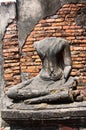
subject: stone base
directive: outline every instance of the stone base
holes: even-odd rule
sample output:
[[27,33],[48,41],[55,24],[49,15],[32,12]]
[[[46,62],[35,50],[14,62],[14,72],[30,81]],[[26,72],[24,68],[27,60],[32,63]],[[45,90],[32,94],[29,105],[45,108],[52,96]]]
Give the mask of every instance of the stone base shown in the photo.
[[[25,109],[26,110],[23,110],[23,106],[22,105],[21,110],[19,109],[7,109],[2,111],[1,114],[3,120],[11,126],[16,126],[14,125],[19,126],[47,126],[51,124],[53,125],[60,124],[64,125],[69,126],[85,127],[86,125],[86,102],[82,102],[80,103],[76,103],[60,105],[48,105],[44,104],[34,105],[34,108],[33,105],[27,105]],[[39,106],[38,108],[36,107]],[[31,109],[32,106],[32,111]]]

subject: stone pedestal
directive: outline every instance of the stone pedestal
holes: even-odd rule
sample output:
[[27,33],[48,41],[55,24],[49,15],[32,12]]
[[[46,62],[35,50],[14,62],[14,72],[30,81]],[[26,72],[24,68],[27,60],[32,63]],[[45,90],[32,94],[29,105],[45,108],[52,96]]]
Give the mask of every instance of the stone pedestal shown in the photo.
[[47,130],[49,127],[49,130],[59,130],[60,127],[65,126],[71,127],[73,128],[77,128],[77,129],[82,127],[86,127],[86,102],[81,102],[83,103],[76,103],[60,105],[52,105],[44,106],[43,108],[43,104],[42,104],[37,107],[36,105],[33,109],[33,105],[31,111],[31,105],[26,107],[24,111],[22,106],[21,110],[15,109],[9,109],[3,110],[1,114],[2,118],[11,128],[11,130],[36,130],[34,129],[39,130],[42,128],[46,128],[44,129]]

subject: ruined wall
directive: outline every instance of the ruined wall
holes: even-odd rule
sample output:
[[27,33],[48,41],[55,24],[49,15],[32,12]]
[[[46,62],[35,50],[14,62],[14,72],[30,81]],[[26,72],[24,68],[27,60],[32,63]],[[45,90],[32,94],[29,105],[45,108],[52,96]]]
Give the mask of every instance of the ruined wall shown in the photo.
[[[15,20],[14,23],[10,24],[6,30],[6,32],[3,41],[3,46],[4,66],[4,71],[5,69],[4,75],[6,86],[10,86],[18,83],[21,82],[21,78],[23,80],[25,80],[32,77],[37,75],[41,68],[41,62],[33,46],[33,43],[36,41],[41,40],[46,37],[61,37],[71,41],[71,51],[73,64],[73,68],[71,74],[73,76],[77,76],[79,83],[79,89],[80,89],[85,86],[86,86],[86,19],[86,13],[84,7],[85,9],[86,5],[84,4],[65,4],[62,8],[53,15],[39,21],[38,24],[36,24],[33,30],[27,38],[25,44],[22,49],[22,53],[20,55],[19,51],[18,42],[17,31],[16,24]],[[21,73],[22,71],[22,77],[20,77]],[[10,34],[14,33],[13,34],[13,35]]]
[[4,99],[4,86],[5,88],[4,81],[4,72],[3,63],[4,65],[3,59],[3,55],[2,51],[3,47],[1,46],[3,46],[3,42],[2,41],[5,31],[5,30],[8,25],[9,24],[14,20],[16,16],[15,3],[16,2],[13,2],[10,0],[9,5],[6,3],[4,3],[4,0],[2,1],[0,0],[0,128],[1,126],[1,110],[3,106],[3,109],[5,105],[3,104],[5,104]]
[[54,14],[58,10],[65,4],[74,4],[72,3],[76,4],[81,3],[86,4],[86,0],[52,0],[54,1],[50,0],[17,0],[17,5],[18,9],[17,7],[18,15],[18,27],[19,35],[18,33],[19,45],[20,47],[24,44],[27,37],[33,29],[38,22],[42,19],[46,17]]
[[4,91],[3,91],[5,86],[4,83],[4,72],[3,63],[3,59],[2,48],[3,44],[2,40],[5,32],[5,29],[8,25],[9,24],[14,20],[16,16],[15,3],[16,2],[9,2],[9,5],[6,3],[0,1],[0,109],[2,107],[4,103],[3,102],[2,100],[4,99]]
[[[41,63],[39,59],[38,60],[38,56],[35,51],[33,47],[33,43],[36,41],[42,40],[43,38],[48,37],[61,37],[71,41],[71,51],[73,64],[73,68],[71,74],[73,76],[77,76],[78,78],[79,83],[79,87],[86,86],[86,31],[85,24],[86,26],[85,19],[79,18],[80,14],[81,7],[83,10],[85,6],[84,4],[76,4],[78,5],[70,4],[66,4],[54,15],[46,18],[42,20],[36,25],[34,29],[28,37],[24,46],[22,50],[22,54],[23,54],[21,59],[21,63],[22,71],[25,73],[30,73],[30,79],[33,75],[34,76],[39,72],[41,67],[40,68]],[[78,20],[80,24],[80,20],[81,21],[84,23],[80,25],[79,23],[79,26],[77,22]],[[84,16],[85,15],[81,16],[84,17]],[[86,19],[86,14],[85,17]],[[78,15],[79,13],[79,16]]]
[[20,59],[18,40],[18,32],[17,27],[15,19],[6,29],[6,32],[4,36],[3,43],[3,49],[4,65],[4,71],[5,69],[4,74],[4,79],[6,82],[5,81],[6,86],[9,86],[14,85],[20,82]]

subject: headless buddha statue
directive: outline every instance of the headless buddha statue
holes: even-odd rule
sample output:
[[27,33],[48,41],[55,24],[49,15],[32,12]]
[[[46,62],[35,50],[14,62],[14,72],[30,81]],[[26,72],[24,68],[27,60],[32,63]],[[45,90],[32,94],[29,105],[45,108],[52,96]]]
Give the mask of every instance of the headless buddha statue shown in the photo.
[[49,37],[51,38],[46,38],[40,41],[34,43],[34,47],[35,47],[40,58],[42,62],[42,68],[38,75],[37,76],[27,80],[10,88],[6,93],[8,97],[14,100],[23,101],[27,104],[31,104],[46,103],[56,103],[71,102],[76,101],[81,98],[77,98],[80,97],[80,93],[77,89],[76,91],[77,83],[77,82],[75,78],[70,76],[71,69],[72,65],[71,58],[70,50],[69,41],[66,40],[61,38]]

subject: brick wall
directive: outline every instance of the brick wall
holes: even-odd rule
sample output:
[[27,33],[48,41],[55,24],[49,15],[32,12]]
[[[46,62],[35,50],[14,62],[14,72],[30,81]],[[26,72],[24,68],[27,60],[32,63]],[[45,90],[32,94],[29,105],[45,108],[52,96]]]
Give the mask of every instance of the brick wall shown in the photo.
[[71,52],[73,64],[73,68],[71,74],[73,76],[77,76],[78,78],[78,83],[79,81],[78,88],[80,89],[84,86],[86,86],[86,29],[82,26],[77,24],[76,19],[78,11],[82,8],[86,6],[86,5],[82,4],[66,4],[54,15],[41,20],[35,27],[28,37],[27,38],[25,44],[22,49],[22,53],[20,56],[18,44],[17,30],[16,26],[16,22],[14,20],[14,23],[10,24],[7,29],[3,40],[3,46],[4,66],[4,71],[5,69],[4,75],[6,83],[6,86],[10,86],[16,84],[20,82],[20,79],[21,69],[26,79],[37,75],[41,68],[41,62],[37,53],[33,46],[33,43],[36,41],[42,40],[43,38],[48,37],[61,37],[71,41]]
[[15,21],[7,27],[5,35],[3,41],[3,49],[4,65],[4,76],[5,82],[7,87],[13,85],[14,85],[20,82],[20,57],[19,53],[18,40],[18,33],[16,25],[16,21]]

